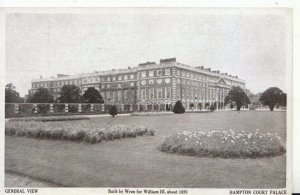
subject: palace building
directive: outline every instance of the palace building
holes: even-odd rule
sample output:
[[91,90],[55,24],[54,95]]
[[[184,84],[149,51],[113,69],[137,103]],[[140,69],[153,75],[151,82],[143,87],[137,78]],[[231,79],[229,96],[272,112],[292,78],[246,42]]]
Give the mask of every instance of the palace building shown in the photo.
[[244,81],[236,76],[233,76],[226,73],[220,73],[220,71],[212,71],[211,68],[205,68],[201,66],[194,67],[177,62],[175,57],[168,59],[161,59],[159,64],[152,62],[142,63],[135,67],[124,69],[113,69],[109,71],[103,71],[85,74],[73,75],[65,75],[59,74],[55,77],[32,80],[32,89],[30,89],[30,94],[34,93],[39,87],[47,88],[55,98],[59,97],[61,89],[64,85],[74,85],[80,87],[82,95],[89,87],[93,87],[100,91],[105,103],[116,104],[174,104],[177,100],[181,100],[184,105],[187,109],[192,102],[195,108],[204,108],[214,103],[218,109],[224,108],[224,100],[232,86],[239,86],[243,89],[246,90]]

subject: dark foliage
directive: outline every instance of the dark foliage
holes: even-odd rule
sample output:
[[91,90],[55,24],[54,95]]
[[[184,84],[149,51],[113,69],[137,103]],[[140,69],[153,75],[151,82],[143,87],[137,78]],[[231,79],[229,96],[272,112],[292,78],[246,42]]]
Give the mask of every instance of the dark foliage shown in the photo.
[[113,118],[116,114],[117,116],[117,106],[115,105],[111,105],[109,110],[109,114],[113,116]]
[[192,110],[193,110],[194,106],[195,106],[194,103],[190,103],[190,105],[189,105]]
[[5,90],[5,103],[17,103],[24,102],[21,100],[23,100],[20,96],[18,92],[16,90],[15,86],[11,83],[10,83],[6,85]]
[[210,107],[210,111],[212,112],[216,110],[216,107],[213,103]]
[[92,87],[89,87],[82,97],[83,97],[84,102],[89,103],[104,103],[104,101],[99,91],[96,89]]
[[250,101],[245,92],[241,87],[237,86],[233,86],[229,93],[225,98],[225,104],[232,103],[230,102],[235,102],[236,106],[237,106],[237,110],[241,110],[239,109],[244,105],[250,104]]
[[199,109],[202,110],[202,103],[197,104],[199,105]]
[[259,100],[260,101],[265,105],[268,105],[270,109],[270,111],[273,111],[274,107],[277,103],[280,104],[286,105],[286,94],[280,89],[276,87],[273,87],[269,88],[265,91],[264,91]]
[[74,85],[64,85],[61,90],[60,97],[56,100],[60,103],[81,103],[82,98],[80,94],[80,88]]
[[181,114],[185,112],[185,109],[182,104],[181,101],[178,100],[175,105],[173,109],[173,112],[179,114]]
[[40,87],[42,88],[38,88],[36,92],[30,97],[29,96],[28,102],[33,103],[50,103],[54,102],[53,96],[50,93],[48,89],[44,88]]

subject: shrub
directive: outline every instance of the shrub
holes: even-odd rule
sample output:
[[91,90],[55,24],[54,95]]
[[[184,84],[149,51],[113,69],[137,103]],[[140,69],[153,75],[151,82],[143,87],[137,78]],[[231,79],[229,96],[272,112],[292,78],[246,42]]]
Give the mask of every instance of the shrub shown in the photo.
[[37,105],[38,113],[45,114],[47,114],[48,113],[50,109],[50,105],[48,104],[39,104]]
[[178,100],[175,105],[173,109],[173,112],[179,114],[181,114],[185,112],[185,109],[182,104],[181,101]]
[[210,111],[212,112],[216,110],[216,106],[212,104],[210,107]]
[[112,105],[109,110],[109,114],[113,116],[113,118],[116,114],[117,116],[117,109],[116,105]]
[[202,103],[197,104],[199,105],[199,110],[202,110]]
[[230,103],[230,109],[233,109],[234,108],[234,104],[232,103]]
[[193,110],[194,106],[195,106],[194,103],[190,103],[189,105],[192,110]]
[[263,157],[274,156],[282,154],[286,151],[284,146],[281,141],[281,138],[277,134],[265,133],[260,133],[258,129],[254,130],[256,131],[250,133],[246,133],[243,131],[238,133],[232,130],[228,131],[221,131],[215,130],[207,132],[200,131],[196,132],[186,131],[171,136],[165,139],[163,143],[158,147],[162,152],[176,153],[196,156],[203,157],[211,157],[234,158],[256,158]]

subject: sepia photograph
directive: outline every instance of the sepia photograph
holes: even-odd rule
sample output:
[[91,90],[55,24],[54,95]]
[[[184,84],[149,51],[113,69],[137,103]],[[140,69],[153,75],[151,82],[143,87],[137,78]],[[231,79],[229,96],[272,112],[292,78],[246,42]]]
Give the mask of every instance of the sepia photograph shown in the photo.
[[290,108],[292,55],[292,10],[287,8],[105,8],[89,9],[81,8],[82,12],[43,11],[43,8],[35,8],[22,12],[13,11],[5,14],[5,99],[4,188],[40,188],[108,188],[107,194],[121,194],[118,188],[129,188],[122,194],[137,193],[139,188],[147,189],[140,194],[188,194],[187,189],[240,189],[226,194],[251,194],[251,189],[261,189],[260,194],[285,194],[290,182],[288,167],[289,156],[288,137],[290,133],[288,112]]

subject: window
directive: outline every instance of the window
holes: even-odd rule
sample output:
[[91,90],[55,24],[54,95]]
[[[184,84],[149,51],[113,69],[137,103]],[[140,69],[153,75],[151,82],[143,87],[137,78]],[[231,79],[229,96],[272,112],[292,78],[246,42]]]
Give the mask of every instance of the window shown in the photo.
[[170,69],[168,68],[169,69],[165,69],[165,75],[170,75]]
[[181,94],[179,85],[176,89],[176,98],[179,99],[181,98],[181,95],[179,94]]
[[113,78],[112,76],[112,80],[115,81],[116,79],[115,75]]
[[162,70],[157,70],[157,76],[162,76]]
[[185,76],[185,72],[183,71],[181,71],[181,76],[185,77],[183,76]]
[[110,84],[107,84],[106,88],[110,88]]
[[149,71],[149,77],[153,77],[154,75],[154,71],[152,70],[153,71]]
[[171,86],[170,88],[169,86],[165,88],[165,98],[171,98]]
[[178,68],[177,72],[177,76],[180,76],[180,70]]
[[141,99],[144,100],[146,99],[146,90],[145,89],[141,89]]
[[109,100],[111,99],[110,95],[110,91],[109,91],[107,92],[106,93],[106,99]]
[[118,80],[122,80],[122,76],[120,74],[118,77]]
[[154,99],[154,88],[149,88],[149,99],[152,100]]
[[141,77],[146,77],[146,71],[142,71],[141,73]]
[[186,75],[186,77],[190,78],[188,77],[190,77],[190,73],[187,72]]
[[128,75],[124,75],[124,80],[127,80],[128,79]]
[[157,99],[161,99],[162,97],[162,88],[160,87],[161,88],[157,88]]
[[110,77],[107,77],[107,81],[109,82],[110,81]]
[[122,92],[123,91],[119,90],[117,92],[117,101],[122,101]]
[[130,77],[130,79],[134,79],[134,74],[131,74]]

